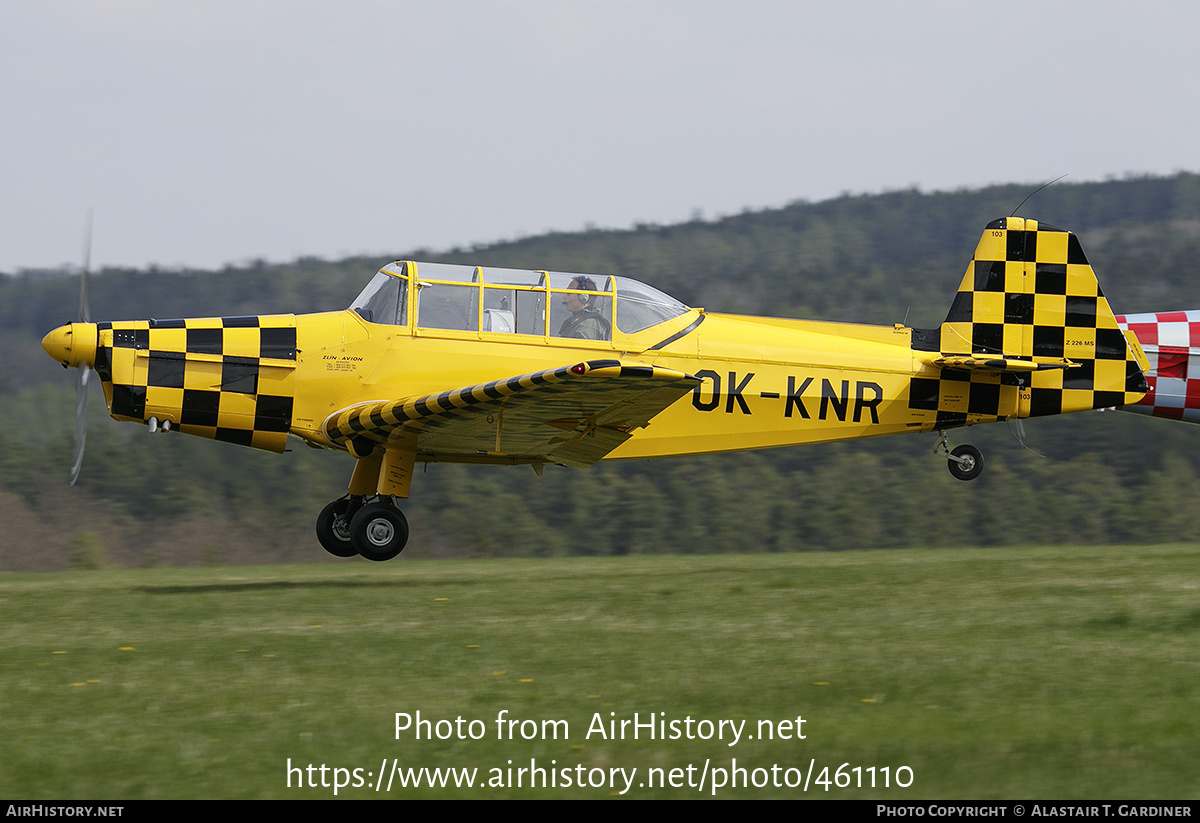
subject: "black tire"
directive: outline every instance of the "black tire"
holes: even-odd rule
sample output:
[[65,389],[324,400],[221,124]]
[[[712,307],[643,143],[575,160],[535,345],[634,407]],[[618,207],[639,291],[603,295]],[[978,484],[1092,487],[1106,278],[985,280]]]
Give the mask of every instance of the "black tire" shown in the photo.
[[405,547],[409,534],[408,522],[402,512],[386,502],[375,502],[361,508],[354,516],[350,525],[350,536],[351,542],[358,554],[369,560],[376,561],[390,560],[400,554]]
[[322,511],[316,520],[316,534],[322,547],[331,554],[338,557],[354,557],[359,553],[354,547],[350,538],[350,523],[342,516],[347,509],[349,501],[344,498],[330,503]]
[[950,452],[952,456],[964,458],[967,462],[960,463],[952,459],[947,461],[950,473],[957,479],[964,481],[969,481],[978,477],[983,472],[983,456],[979,449],[973,446],[964,444],[957,447]]

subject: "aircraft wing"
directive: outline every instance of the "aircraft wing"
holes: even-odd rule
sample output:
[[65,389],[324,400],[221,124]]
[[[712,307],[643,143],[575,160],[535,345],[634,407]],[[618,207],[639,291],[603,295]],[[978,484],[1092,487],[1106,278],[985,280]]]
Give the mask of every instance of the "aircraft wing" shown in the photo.
[[595,360],[419,397],[357,404],[331,414],[323,424],[324,433],[332,442],[345,446],[358,437],[383,444],[409,438],[411,430],[417,432],[417,460],[452,460],[476,462],[550,463],[579,467],[591,466],[629,438],[635,429],[646,426],[653,417],[700,384],[700,379],[681,372],[643,364],[632,364],[614,360]]

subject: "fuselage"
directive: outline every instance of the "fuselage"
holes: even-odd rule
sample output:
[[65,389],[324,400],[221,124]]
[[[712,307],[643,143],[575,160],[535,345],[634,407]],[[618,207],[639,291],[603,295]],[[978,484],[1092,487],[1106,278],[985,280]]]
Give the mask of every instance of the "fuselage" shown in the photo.
[[910,408],[909,387],[914,373],[924,369],[910,347],[911,329],[751,318],[691,311],[636,335],[614,329],[611,341],[574,340],[483,332],[455,333],[439,330],[389,328],[366,322],[353,312],[295,318],[299,350],[292,432],[316,444],[326,444],[321,428],[331,411],[361,402],[428,395],[505,376],[523,374],[582,361],[610,359],[665,367],[703,378],[703,385],[671,406],[612,453],[611,458],[643,458],[793,445],[823,440],[885,435],[933,429],[936,411]]
[[[393,304],[365,292],[350,310],[317,314],[69,324],[46,336],[45,350],[65,365],[95,367],[112,417],[280,452],[289,433],[319,447],[344,448],[326,437],[324,423],[338,410],[363,402],[425,396],[486,381],[584,361],[607,360],[662,366],[702,378],[703,383],[633,434],[609,458],[644,458],[794,445],[817,441],[931,430],[936,424],[936,409],[914,407],[910,393],[913,375],[937,373],[911,346],[911,329],[727,315],[687,307],[637,282],[611,277],[592,296],[606,318],[606,340],[559,336],[575,276],[487,269],[495,280],[505,280],[502,298],[489,280],[469,285],[446,280],[427,285],[414,264],[394,264],[381,272],[383,289],[399,289]],[[506,462],[488,455],[421,454],[422,459]],[[511,310],[486,311],[489,303],[524,308],[532,323]],[[1017,394],[1013,392],[1001,414],[1017,414]],[[420,304],[424,293],[436,294],[440,302],[431,309]],[[622,299],[641,305],[638,313],[622,312]],[[425,290],[464,288],[464,296]]]

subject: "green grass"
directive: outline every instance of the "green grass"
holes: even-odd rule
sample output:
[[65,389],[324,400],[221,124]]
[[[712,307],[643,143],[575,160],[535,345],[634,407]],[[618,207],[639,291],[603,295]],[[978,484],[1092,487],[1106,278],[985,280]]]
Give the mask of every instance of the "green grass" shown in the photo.
[[[0,617],[6,634],[0,659],[0,796],[15,798],[333,797],[333,788],[287,788],[286,763],[378,771],[385,758],[413,767],[477,767],[480,781],[536,761],[546,769],[637,767],[632,796],[699,796],[696,788],[639,788],[648,768],[722,767],[762,768],[823,766],[913,770],[909,788],[724,788],[719,797],[1054,798],[1196,798],[1200,784],[1200,549],[1190,546],[855,552],[819,554],[466,561],[0,575]],[[751,735],[759,722],[804,718],[804,740],[607,740],[585,736],[593,716],[631,720],[634,712],[673,719],[744,720]],[[404,789],[340,789],[338,797],[495,796],[606,797],[610,788]],[[483,720],[485,739],[415,740],[410,730],[396,739],[394,713],[419,711],[423,719]],[[569,740],[497,740],[495,718],[502,709],[513,719],[567,720]]]

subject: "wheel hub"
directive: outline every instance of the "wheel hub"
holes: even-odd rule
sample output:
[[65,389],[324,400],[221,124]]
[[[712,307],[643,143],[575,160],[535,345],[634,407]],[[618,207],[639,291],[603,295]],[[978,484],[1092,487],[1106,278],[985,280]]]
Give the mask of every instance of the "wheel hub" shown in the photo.
[[378,518],[371,521],[367,526],[365,532],[366,537],[373,545],[381,547],[387,546],[392,540],[394,533],[394,528],[391,522],[385,518]]
[[332,524],[332,531],[335,537],[339,540],[348,542],[350,539],[350,525],[348,520],[344,517],[339,516],[335,518]]

